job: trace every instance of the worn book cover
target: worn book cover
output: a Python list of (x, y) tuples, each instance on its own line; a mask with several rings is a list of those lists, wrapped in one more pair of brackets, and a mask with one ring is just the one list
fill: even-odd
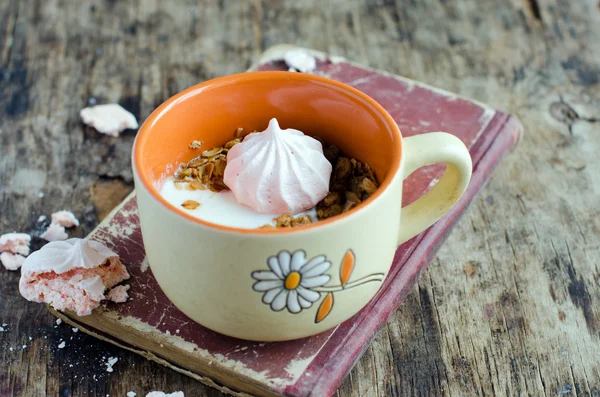
[[(368, 345), (370, 341), (410, 291), (472, 199), (483, 186), (502, 157), (514, 147), (520, 135), (521, 126), (515, 118), (487, 106), (400, 76), (360, 66), (341, 58), (309, 50), (318, 59), (315, 73), (346, 83), (373, 97), (393, 116), (404, 136), (436, 131), (446, 131), (459, 137), (470, 149), (474, 168), (470, 186), (455, 208), (433, 226), (398, 248), (389, 274), (380, 290), (362, 311), (333, 329), (312, 337), (288, 342), (266, 343), (244, 341), (217, 334), (195, 323), (178, 310), (161, 291), (146, 261), (137, 212), (135, 193), (125, 199), (89, 236), (117, 252), (131, 274), (130, 300), (122, 304), (109, 304), (99, 308), (91, 316), (79, 317), (72, 313), (54, 313), (82, 330), (193, 377), (206, 384), (233, 395), (288, 396), (325, 396), (333, 394)], [(434, 165), (417, 170), (405, 182), (403, 204), (410, 203), (433, 185), (442, 174), (444, 165)], [(290, 46), (277, 46), (266, 52), (254, 66), (252, 70), (288, 70), (281, 57)]]

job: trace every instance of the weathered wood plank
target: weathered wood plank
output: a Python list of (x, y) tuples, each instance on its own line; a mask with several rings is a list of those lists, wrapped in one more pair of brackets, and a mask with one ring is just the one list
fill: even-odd
[[(118, 101), (142, 120), (164, 99), (188, 86), (210, 77), (242, 71), (264, 48), (284, 41), (327, 51), (448, 89), (518, 115), (527, 129), (519, 149), (498, 168), (496, 176), (471, 207), (417, 287), (378, 336), (337, 393), (341, 396), (450, 395), (600, 395), (600, 270), (600, 176), (597, 154), (600, 150), (600, 14), (596, 0), (430, 0), (294, 2), (269, 0), (246, 2), (203, 1), (171, 2), (141, 1), (134, 2), (0, 1), (0, 231), (41, 232), (37, 217), (65, 207), (74, 210), (84, 222), (72, 235), (85, 236), (114, 203), (102, 197), (125, 194), (132, 188), (129, 152), (135, 134), (130, 132), (118, 139), (101, 136), (80, 126), (76, 113), (92, 98), (99, 102)], [(0, 395), (31, 396), (73, 395), (121, 396), (130, 390), (143, 394), (151, 389), (184, 390), (188, 396), (215, 396), (220, 394), (178, 374), (61, 326), (53, 329), (53, 318), (40, 306), (26, 303), (17, 295), (18, 274), (0, 271), (0, 323), (8, 323), (8, 332), (0, 333), (0, 368)], [(106, 373), (101, 357), (111, 355), (120, 359), (112, 374)], [(60, 339), (67, 339), (67, 349), (57, 349)]]

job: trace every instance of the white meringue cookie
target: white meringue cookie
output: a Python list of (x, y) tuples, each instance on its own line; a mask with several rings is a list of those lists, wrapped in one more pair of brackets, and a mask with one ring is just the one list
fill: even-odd
[(250, 134), (240, 143), (236, 145), (228, 152), (224, 180), (225, 184), (230, 188), (239, 203), (249, 207), (260, 213), (279, 214), (289, 213), (294, 214), (312, 208), (328, 194), (332, 166), (323, 154), (321, 143), (297, 130), (291, 129), (281, 130), (276, 119), (272, 119), (264, 132)]

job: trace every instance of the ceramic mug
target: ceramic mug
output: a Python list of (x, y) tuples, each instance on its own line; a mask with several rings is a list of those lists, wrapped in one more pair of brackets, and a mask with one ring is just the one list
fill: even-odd
[[(261, 341), (281, 341), (309, 336), (329, 329), (349, 318), (366, 305), (382, 285), (391, 265), (397, 246), (430, 226), (448, 211), (465, 191), (471, 176), (471, 158), (465, 145), (453, 135), (438, 132), (403, 138), (394, 120), (376, 101), (356, 89), (336, 81), (314, 75), (285, 72), (251, 72), (214, 79), (192, 87), (172, 97), (154, 111), (139, 130), (133, 149), (133, 169), (142, 234), (148, 262), (162, 290), (179, 309), (196, 322), (212, 330), (238, 338)], [(379, 189), (367, 200), (349, 212), (305, 226), (289, 229), (242, 229), (214, 224), (197, 219), (163, 199), (159, 193), (161, 183), (172, 174), (179, 164), (199, 155), (187, 146), (194, 140), (202, 140), (205, 148), (220, 146), (232, 138), (238, 126), (246, 131), (263, 130), (274, 116), (283, 128), (294, 128), (336, 145), (347, 155), (372, 166), (380, 183)], [(417, 168), (434, 163), (447, 163), (443, 176), (429, 192), (401, 210), (403, 180)]]

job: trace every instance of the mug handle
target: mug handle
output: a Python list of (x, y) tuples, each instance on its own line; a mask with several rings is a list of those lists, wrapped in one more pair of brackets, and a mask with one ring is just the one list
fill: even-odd
[(403, 143), (404, 169), (403, 180), (418, 168), (435, 163), (446, 163), (447, 167), (440, 180), (429, 191), (412, 203), (403, 208), (401, 212), (401, 224), (398, 244), (405, 242), (420, 233), (433, 224), (449, 211), (462, 195), (468, 186), (472, 172), (472, 161), (468, 149), (460, 139), (453, 135), (443, 132), (433, 132), (404, 138)]

